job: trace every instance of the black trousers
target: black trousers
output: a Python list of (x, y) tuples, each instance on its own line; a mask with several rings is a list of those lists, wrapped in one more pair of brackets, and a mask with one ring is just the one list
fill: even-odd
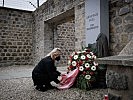
[(47, 86), (51, 86), (50, 82), (51, 82), (48, 77), (47, 75), (41, 75), (34, 73), (32, 73), (32, 79), (35, 87), (36, 86), (43, 86), (43, 85)]

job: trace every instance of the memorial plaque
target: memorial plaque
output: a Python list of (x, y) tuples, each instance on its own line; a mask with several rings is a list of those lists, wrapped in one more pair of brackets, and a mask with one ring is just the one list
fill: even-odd
[(108, 0), (85, 0), (85, 26), (86, 42), (86, 46), (88, 46), (88, 44), (95, 44), (96, 42), (96, 40), (99, 34), (101, 33), (106, 34), (106, 35), (108, 39), (109, 34), (108, 29), (109, 31), (108, 22), (109, 24), (108, 17)]

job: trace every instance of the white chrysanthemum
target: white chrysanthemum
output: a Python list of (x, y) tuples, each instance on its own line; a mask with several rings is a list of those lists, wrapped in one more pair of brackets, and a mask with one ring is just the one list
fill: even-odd
[(76, 61), (72, 61), (72, 66), (76, 66)]
[(96, 59), (96, 56), (94, 55), (93, 54), (92, 58)]
[(93, 55), (93, 52), (90, 52), (91, 55)]
[(96, 69), (96, 66), (92, 66), (91, 69), (93, 71), (97, 70)]
[(68, 59), (68, 65), (72, 64), (71, 63), (70, 59), (69, 61)]
[(82, 51), (82, 53), (85, 53), (87, 51)]
[(85, 48), (84, 51), (89, 50)]
[(91, 79), (91, 75), (87, 75), (86, 74), (85, 79), (89, 79), (87, 80)]
[(85, 55), (89, 58), (91, 58), (91, 55), (89, 54)]
[(80, 54), (82, 52), (78, 51), (77, 54)]
[(83, 66), (80, 66), (79, 69), (81, 71), (85, 70), (84, 69)]
[(74, 60), (77, 60), (78, 59), (78, 55), (74, 55)]
[(85, 67), (88, 68), (90, 67), (90, 64), (89, 63), (85, 63)]
[(98, 66), (98, 63), (94, 62), (93, 61), (94, 66)]
[(83, 55), (81, 57), (82, 60), (85, 60), (86, 57)]

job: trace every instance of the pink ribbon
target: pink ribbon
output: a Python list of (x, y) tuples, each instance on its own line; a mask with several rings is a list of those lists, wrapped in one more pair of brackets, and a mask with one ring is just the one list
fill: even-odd
[(67, 74), (63, 74), (61, 75), (62, 79), (61, 78), (60, 85), (56, 88), (61, 89), (67, 89), (71, 87), (74, 83), (77, 76), (79, 72), (78, 66), (77, 68)]

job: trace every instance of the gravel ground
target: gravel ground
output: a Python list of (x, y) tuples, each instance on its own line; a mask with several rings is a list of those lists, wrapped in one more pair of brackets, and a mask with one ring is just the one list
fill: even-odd
[(98, 89), (87, 91), (81, 90), (76, 88), (72, 88), (65, 90), (56, 90), (56, 89), (45, 91), (47, 92), (41, 92), (34, 89), (33, 83), (31, 77), (27, 77), (29, 78), (22, 78), (10, 79), (6, 79), (0, 80), (0, 100), (103, 100), (104, 95), (107, 94), (107, 89)]

